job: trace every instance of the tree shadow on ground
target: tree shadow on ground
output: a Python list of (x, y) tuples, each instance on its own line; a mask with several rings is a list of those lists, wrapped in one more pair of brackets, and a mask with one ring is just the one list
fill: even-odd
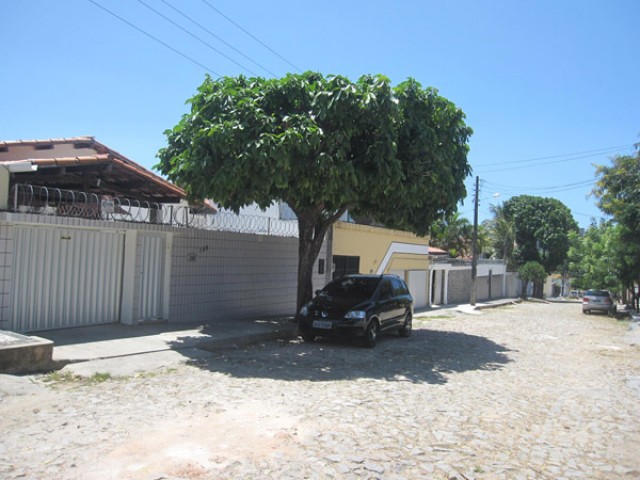
[[(455, 332), (420, 329), (416, 329), (410, 338), (401, 338), (395, 335), (382, 336), (374, 349), (363, 349), (358, 342), (352, 340), (320, 339), (313, 343), (305, 343), (300, 340), (284, 341), (274, 341), (238, 349), (219, 350), (209, 356), (193, 355), (189, 363), (196, 367), (238, 378), (260, 378), (290, 381), (306, 381), (319, 382), (364, 379), (436, 384), (445, 384), (451, 374), (477, 370), (498, 370), (511, 361), (508, 354), (511, 350), (484, 337)], [(189, 356), (195, 353), (185, 349), (182, 354)]]

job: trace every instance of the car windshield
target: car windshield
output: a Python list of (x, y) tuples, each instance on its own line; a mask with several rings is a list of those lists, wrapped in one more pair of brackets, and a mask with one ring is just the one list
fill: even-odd
[(380, 281), (380, 277), (344, 277), (327, 284), (320, 293), (320, 295), (338, 298), (343, 298), (366, 299), (371, 297)]
[(585, 296), (609, 296), (609, 292), (605, 290), (587, 290), (589, 291), (585, 292)]

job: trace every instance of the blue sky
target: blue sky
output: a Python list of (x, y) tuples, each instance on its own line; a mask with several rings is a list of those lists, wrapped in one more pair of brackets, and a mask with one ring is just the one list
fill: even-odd
[[(640, 90), (639, 86), (640, 2), (634, 0), (417, 1), (326, 0), (318, 3), (295, 0), (254, 1), (188, 0), (92, 0), (141, 30), (138, 30), (87, 0), (2, 2), (0, 7), (1, 91), (0, 140), (11, 140), (89, 135), (150, 169), (156, 162), (155, 154), (165, 143), (164, 130), (175, 125), (186, 110), (184, 101), (193, 95), (208, 71), (213, 75), (282, 76), (289, 72), (309, 70), (346, 75), (354, 80), (362, 74), (385, 74), (396, 84), (411, 76), (426, 86), (433, 86), (463, 110), (474, 133), (470, 141), (469, 162), (482, 181), (480, 219), (488, 218), (488, 206), (519, 194), (555, 197), (568, 206), (581, 226), (602, 215), (589, 197), (594, 179), (594, 164), (608, 164), (612, 155), (633, 153), (632, 145), (640, 140)], [(469, 196), (459, 210), (472, 220), (473, 206), (471, 195), (474, 178), (467, 181)], [(145, 3), (204, 40), (204, 44), (151, 11)], [(215, 38), (175, 11), (171, 5), (220, 38)], [(152, 35), (183, 55), (161, 45), (147, 35)], [(241, 30), (211, 6), (241, 26)], [(270, 47), (266, 49), (246, 32)]]

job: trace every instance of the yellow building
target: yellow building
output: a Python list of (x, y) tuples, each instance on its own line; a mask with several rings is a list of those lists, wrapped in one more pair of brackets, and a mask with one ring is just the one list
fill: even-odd
[(428, 280), (429, 264), (428, 249), (429, 237), (420, 237), (408, 232), (372, 226), (342, 222), (335, 222), (333, 229), (333, 236), (331, 244), (333, 263), (333, 278), (349, 273), (377, 274), (392, 273), (400, 276), (406, 281), (414, 298), (416, 308), (421, 308), (428, 305)]

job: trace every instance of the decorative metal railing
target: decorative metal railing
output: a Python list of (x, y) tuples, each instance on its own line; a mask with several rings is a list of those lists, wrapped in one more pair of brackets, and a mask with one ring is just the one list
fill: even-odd
[(278, 236), (298, 237), (298, 225), (296, 220), (281, 220), (255, 215), (238, 215), (228, 212), (214, 212), (205, 207), (158, 203), (142, 201), (116, 196), (112, 196), (68, 190), (21, 184), (12, 186), (10, 209), (15, 212), (110, 221), (118, 221), (164, 225), (243, 233), (251, 233)]

